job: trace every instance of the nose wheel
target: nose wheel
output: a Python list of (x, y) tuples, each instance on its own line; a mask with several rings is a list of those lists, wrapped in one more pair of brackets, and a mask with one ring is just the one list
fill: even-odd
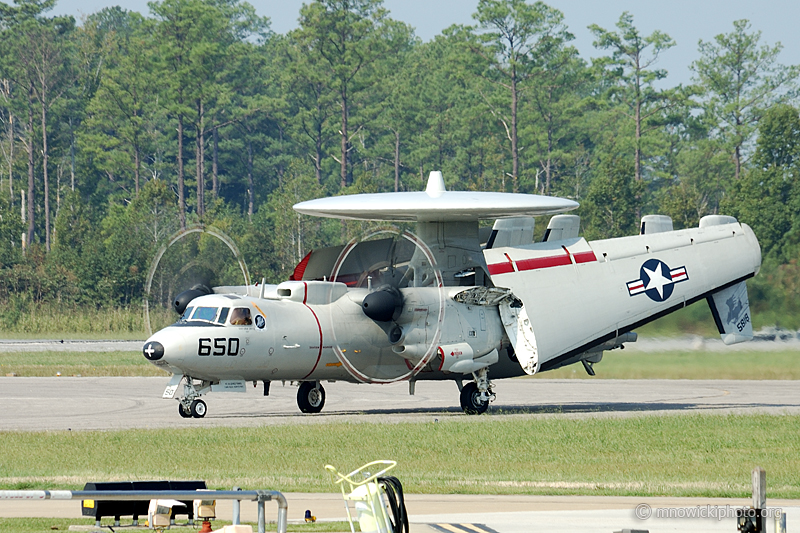
[(179, 401), (178, 408), (179, 413), (182, 418), (203, 418), (207, 411), (206, 403), (202, 400), (196, 399), (190, 402), (188, 408), (184, 403), (184, 401)]
[(203, 394), (208, 393), (211, 389), (211, 382), (207, 381), (202, 381), (197, 387), (193, 378), (187, 376), (180, 379), (184, 382), (184, 393), (183, 397), (178, 398), (178, 409), (179, 413), (182, 418), (203, 418), (207, 412), (207, 406), (205, 402), (198, 398)]
[(204, 401), (198, 399), (193, 401), (191, 405), (191, 413), (194, 418), (203, 418), (207, 411), (207, 407)]

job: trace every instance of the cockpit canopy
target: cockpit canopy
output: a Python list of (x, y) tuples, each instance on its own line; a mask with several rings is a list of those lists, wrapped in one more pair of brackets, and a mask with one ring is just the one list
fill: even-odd
[(220, 298), (211, 296), (211, 298), (202, 297), (194, 300), (188, 305), (180, 319), (180, 322), (202, 322), (212, 324), (242, 326), (248, 326), (253, 324), (252, 313), (249, 307), (245, 305), (241, 302), (238, 306), (231, 306), (231, 302), (225, 301), (223, 305), (214, 305), (220, 303), (213, 301)]

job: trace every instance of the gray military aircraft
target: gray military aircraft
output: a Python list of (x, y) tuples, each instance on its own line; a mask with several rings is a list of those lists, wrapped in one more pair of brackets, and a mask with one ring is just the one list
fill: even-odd
[[(293, 207), (298, 213), (344, 219), (417, 223), (414, 232), (380, 228), (359, 242), (311, 251), (297, 267), (289, 280), (279, 284), (212, 288), (198, 287), (180, 294), (173, 304), (181, 319), (151, 336), (143, 346), (143, 355), (153, 364), (174, 374), (162, 397), (178, 399), (181, 417), (203, 417), (208, 409), (200, 396), (215, 391), (244, 392), (246, 382), (263, 382), (266, 396), (272, 381), (299, 383), (297, 403), (303, 413), (321, 412), (325, 402), (324, 382), (388, 383), (408, 380), (411, 395), (417, 380), (453, 381), (459, 386), (461, 408), (468, 414), (483, 413), (495, 396), (491, 379), (509, 378), (581, 363), (590, 375), (605, 352), (636, 340), (635, 328), (705, 298), (724, 342), (729, 345), (751, 339), (753, 335), (745, 280), (759, 272), (761, 251), (753, 230), (730, 216), (703, 216), (697, 228), (674, 230), (669, 216), (643, 216), (639, 235), (588, 242), (579, 235), (579, 216), (564, 214), (579, 205), (563, 198), (508, 193), (446, 191), (440, 171), (431, 173), (425, 191), (341, 196), (302, 202)], [(553, 215), (541, 242), (533, 242), (534, 216)], [(495, 219), (490, 232), (479, 229), (479, 220)]]

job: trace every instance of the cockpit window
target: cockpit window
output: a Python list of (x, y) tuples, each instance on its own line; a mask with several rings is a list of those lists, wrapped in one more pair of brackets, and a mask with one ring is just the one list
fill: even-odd
[(217, 323), (224, 324), (227, 318), (230, 309), (223, 307), (225, 308), (221, 308), (219, 316), (217, 319)]
[(187, 307), (184, 312), (180, 319), (181, 321), (185, 321), (189, 319), (194, 309), (194, 307)]
[(191, 320), (198, 320), (202, 321), (213, 322), (217, 315), (218, 308), (214, 307), (197, 307), (193, 315), (192, 316)]
[(231, 325), (252, 325), (251, 313), (249, 308), (234, 308), (231, 314), (230, 321)]

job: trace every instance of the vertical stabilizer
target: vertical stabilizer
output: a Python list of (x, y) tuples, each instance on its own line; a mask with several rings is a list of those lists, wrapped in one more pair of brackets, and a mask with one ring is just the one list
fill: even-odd
[(559, 241), (577, 238), (579, 234), (580, 222), (580, 217), (576, 215), (555, 215), (550, 219), (543, 240), (544, 242)]
[(723, 342), (727, 345), (752, 340), (753, 332), (749, 308), (749, 303), (746, 285), (744, 281), (716, 292), (707, 298), (713, 316)]
[(534, 217), (516, 217), (512, 218), (500, 219), (495, 221), (491, 234), (487, 242), (486, 248), (490, 249), (494, 247), (513, 247), (531, 244), (534, 239), (534, 229), (535, 221)]

